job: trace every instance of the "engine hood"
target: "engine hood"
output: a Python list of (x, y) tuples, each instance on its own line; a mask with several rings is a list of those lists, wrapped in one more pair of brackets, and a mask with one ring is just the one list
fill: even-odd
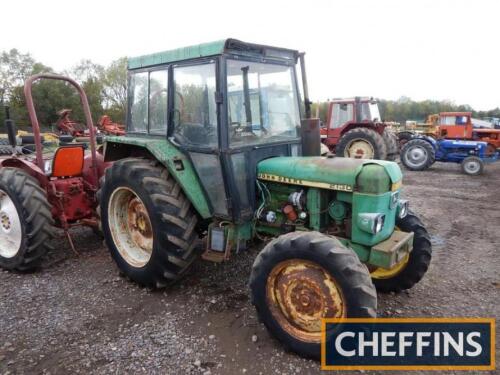
[(374, 194), (386, 192), (392, 190), (399, 185), (402, 179), (402, 174), (398, 165), (394, 162), (377, 160), (344, 158), (340, 157), (276, 157), (261, 161), (257, 168), (259, 179), (276, 182), (349, 192), (356, 191)]

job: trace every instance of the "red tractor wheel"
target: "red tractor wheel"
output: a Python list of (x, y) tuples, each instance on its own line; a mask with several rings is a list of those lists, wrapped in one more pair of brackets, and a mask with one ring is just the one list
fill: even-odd
[(385, 160), (387, 157), (387, 148), (382, 136), (373, 129), (360, 127), (347, 131), (340, 139), (336, 147), (336, 155), (339, 156), (360, 159), (372, 159)]
[(51, 213), (51, 208), (47, 200), (46, 193), (39, 185), (38, 181), (19, 168), (0, 168), (0, 267), (11, 270), (26, 271), (32, 270), (39, 266), (43, 256), (50, 248), (48, 242), (53, 236), (53, 219)]

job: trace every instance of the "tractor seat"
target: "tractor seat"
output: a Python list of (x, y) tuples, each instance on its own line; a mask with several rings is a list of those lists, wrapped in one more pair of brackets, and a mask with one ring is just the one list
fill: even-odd
[(60, 146), (56, 151), (52, 163), (52, 170), (51, 177), (68, 177), (81, 176), (83, 171), (84, 161), (84, 149), (83, 145)]

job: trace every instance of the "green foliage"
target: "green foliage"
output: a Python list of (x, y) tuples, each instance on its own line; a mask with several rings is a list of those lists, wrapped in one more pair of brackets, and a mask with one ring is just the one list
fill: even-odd
[[(124, 123), (125, 119), (126, 99), (126, 58), (121, 58), (112, 62), (107, 68), (88, 60), (82, 60), (70, 70), (63, 73), (78, 81), (86, 93), (89, 103), (94, 123), (104, 114), (110, 115), (114, 121)], [(30, 124), (23, 91), (24, 82), (30, 75), (46, 72), (54, 73), (53, 69), (35, 61), (30, 54), (24, 54), (14, 49), (7, 52), (0, 53), (0, 121), (3, 125), (4, 117), (4, 105), (11, 106), (11, 114), (20, 129), (30, 131)], [(43, 130), (47, 131), (54, 130), (54, 125), (58, 118), (57, 112), (63, 109), (68, 108), (73, 110), (72, 118), (77, 121), (84, 122), (83, 110), (76, 90), (62, 82), (50, 80), (43, 80), (36, 83), (33, 88), (33, 97), (37, 111), (38, 119)]]

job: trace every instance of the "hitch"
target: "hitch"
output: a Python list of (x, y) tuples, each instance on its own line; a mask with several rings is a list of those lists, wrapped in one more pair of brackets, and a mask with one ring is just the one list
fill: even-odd
[(5, 118), (4, 125), (5, 123), (6, 132), (8, 135), (9, 142), (13, 149), (17, 146), (16, 134), (17, 132), (14, 120), (11, 119), (10, 114), (10, 110), (9, 106), (5, 106)]

